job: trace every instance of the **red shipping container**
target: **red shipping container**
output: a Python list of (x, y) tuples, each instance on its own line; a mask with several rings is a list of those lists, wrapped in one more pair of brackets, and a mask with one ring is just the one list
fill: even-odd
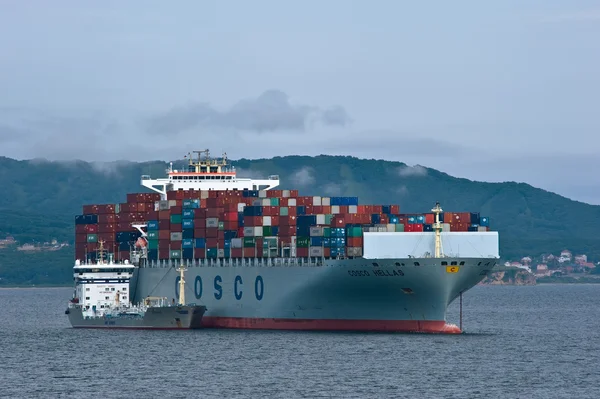
[(416, 232), (423, 232), (423, 228), (424, 230), (423, 224), (414, 224), (413, 227), (413, 231)]
[(98, 206), (96, 205), (84, 205), (83, 208), (83, 214), (98, 214)]
[(214, 227), (212, 228), (206, 228), (206, 237), (209, 238), (217, 238), (218, 236), (218, 228)]
[(158, 235), (159, 240), (170, 240), (170, 230), (159, 230)]
[(85, 225), (86, 229), (86, 233), (91, 234), (97, 233), (98, 231), (98, 226), (94, 224), (92, 225)]
[(244, 228), (242, 227), (238, 227), (238, 232), (237, 237), (244, 237)]
[(225, 205), (224, 210), (224, 212), (229, 213), (231, 213), (232, 212), (237, 214), (238, 211), (237, 202), (233, 203), (230, 203)]
[(264, 240), (263, 238), (257, 237), (256, 240), (255, 244), (255, 248), (263, 248), (263, 244)]
[(171, 224), (170, 227), (170, 231), (173, 232), (182, 232), (183, 230), (182, 224)]
[(400, 206), (398, 205), (390, 205), (390, 213), (396, 215), (400, 213)]
[(349, 237), (347, 242), (347, 246), (350, 247), (362, 247), (363, 245), (363, 237)]
[(110, 232), (114, 233), (116, 230), (116, 225), (114, 224), (99, 224), (98, 227), (98, 233), (106, 233)]
[(387, 215), (383, 214), (380, 217), (380, 224), (388, 224), (389, 222), (389, 217)]
[(159, 220), (170, 220), (170, 212), (167, 210), (163, 210), (158, 212), (158, 216)]
[(206, 236), (206, 229), (201, 227), (196, 227), (194, 230), (194, 237), (197, 238), (205, 238)]
[(243, 254), (243, 248), (231, 248), (231, 257), (234, 258), (241, 258)]
[(296, 226), (280, 226), (279, 229), (279, 236), (282, 237), (290, 237), (296, 235)]
[(115, 260), (129, 260), (130, 258), (130, 251), (117, 251), (119, 252), (115, 253)]
[(167, 239), (159, 239), (158, 247), (160, 252), (162, 253), (166, 253), (169, 251), (170, 241), (170, 237)]
[(296, 256), (299, 257), (308, 257), (309, 255), (309, 248), (296, 248)]
[(220, 217), (219, 216), (219, 212), (218, 208), (207, 208), (206, 211), (206, 218)]
[(450, 212), (444, 212), (444, 223), (452, 223), (454, 220), (453, 214)]
[(206, 250), (203, 248), (194, 248), (194, 258), (197, 259), (205, 259), (206, 257)]
[(271, 226), (279, 226), (280, 224), (280, 216), (271, 216)]
[(223, 215), (223, 220), (226, 221), (236, 221), (237, 223), (238, 217), (238, 213), (236, 212), (225, 212)]
[(85, 253), (85, 248), (76, 248), (75, 251), (75, 259), (84, 260), (86, 252)]
[(323, 214), (323, 207), (321, 206), (312, 206), (312, 210), (313, 214)]
[(150, 210), (152, 211), (147, 211), (145, 214), (145, 220), (158, 220), (158, 211)]
[(280, 216), (280, 221), (279, 219), (280, 226), (296, 226), (297, 222), (296, 221), (296, 216)]
[(425, 223), (427, 224), (431, 224), (435, 223), (435, 215), (430, 213), (426, 214), (425, 215)]
[(87, 225), (76, 225), (75, 228), (75, 233), (78, 234), (87, 234)]
[(238, 228), (238, 223), (236, 220), (235, 222), (231, 221), (228, 221), (224, 222), (224, 229), (227, 230), (237, 230)]
[(83, 233), (81, 234), (76, 234), (75, 237), (75, 242), (78, 243), (87, 243), (87, 233)]
[(98, 217), (98, 224), (103, 224), (114, 223), (115, 221), (115, 215), (113, 214), (99, 214)]
[(180, 206), (175, 206), (170, 208), (170, 214), (173, 215), (181, 215), (182, 213), (183, 208)]
[(220, 242), (224, 242), (225, 236), (225, 231), (223, 230), (218, 230), (218, 239)]
[(243, 248), (243, 257), (254, 257), (256, 256), (256, 252), (255, 248)]
[(170, 241), (170, 250), (181, 250), (182, 248), (182, 241)]
[(267, 197), (270, 198), (278, 198), (282, 196), (283, 192), (283, 190), (271, 190), (267, 191)]
[(288, 205), (288, 198), (281, 198), (280, 197), (279, 202), (280, 207), (287, 207)]
[(194, 219), (204, 219), (206, 218), (207, 210), (205, 209), (195, 209), (194, 215)]
[(218, 248), (219, 242), (218, 238), (216, 237), (207, 237), (206, 240), (206, 247), (209, 248)]
[(324, 249), (324, 257), (330, 257), (331, 255), (330, 250), (331, 249), (327, 247), (325, 248)]
[(170, 230), (170, 220), (166, 219), (162, 220), (158, 220), (158, 226), (159, 230)]

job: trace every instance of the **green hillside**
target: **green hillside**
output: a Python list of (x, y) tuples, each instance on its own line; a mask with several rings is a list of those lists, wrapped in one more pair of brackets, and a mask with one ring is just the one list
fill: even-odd
[[(567, 248), (577, 253), (587, 253), (592, 260), (600, 260), (600, 239), (595, 234), (594, 224), (600, 217), (600, 207), (574, 201), (523, 183), (487, 183), (452, 177), (437, 170), (419, 167), (411, 168), (402, 163), (337, 156), (289, 156), (255, 160), (244, 159), (232, 162), (244, 176), (256, 177), (278, 174), (282, 183), (281, 188), (297, 188), (302, 195), (358, 196), (361, 204), (400, 204), (402, 213), (427, 212), (438, 200), (447, 211), (474, 211), (490, 217), (493, 229), (500, 232), (502, 257), (508, 259), (527, 255), (534, 256)], [(138, 183), (141, 175), (163, 176), (167, 163), (158, 161), (141, 163), (125, 162), (97, 165), (81, 161), (65, 162), (21, 161), (0, 157), (0, 184), (4, 191), (0, 198), (0, 239), (10, 233), (20, 242), (43, 242), (53, 238), (73, 241), (73, 215), (80, 213), (82, 204), (124, 202), (128, 192), (145, 192)], [(0, 270), (22, 264), (20, 257), (32, 255), (19, 253), (0, 257)], [(174, 163), (181, 167), (183, 162)]]

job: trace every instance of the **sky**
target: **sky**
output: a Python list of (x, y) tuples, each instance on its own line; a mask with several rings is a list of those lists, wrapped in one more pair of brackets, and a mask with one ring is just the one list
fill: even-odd
[(258, 158), (295, 154), (308, 155), (331, 154), (391, 160), (435, 168), (455, 176), (484, 181), (522, 181), (587, 203), (600, 204), (600, 179), (596, 172), (600, 157), (600, 89), (600, 4), (596, 1), (523, 0), (410, 2), (397, 0), (364, 2), (345, 0), (286, 2), (272, 0), (234, 1), (30, 1), (5, 0), (0, 5), (0, 155), (18, 159), (44, 158), (51, 160), (81, 159), (90, 161), (180, 159), (190, 151), (208, 148), (214, 153), (227, 152), (229, 159)]

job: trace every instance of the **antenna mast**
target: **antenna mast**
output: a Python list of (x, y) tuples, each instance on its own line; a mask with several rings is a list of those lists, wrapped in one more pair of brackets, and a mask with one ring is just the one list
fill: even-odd
[(442, 225), (439, 218), (440, 215), (443, 211), (440, 206), (439, 202), (436, 202), (436, 206), (431, 210), (435, 215), (435, 223), (433, 224), (433, 228), (435, 232), (435, 258), (443, 257), (442, 250), (441, 234), (442, 230)]

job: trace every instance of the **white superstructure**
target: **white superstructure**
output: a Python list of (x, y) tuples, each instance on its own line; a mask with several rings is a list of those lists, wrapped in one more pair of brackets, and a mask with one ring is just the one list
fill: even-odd
[(131, 306), (130, 302), (129, 283), (134, 271), (135, 266), (126, 260), (122, 263), (115, 263), (110, 255), (108, 259), (104, 259), (105, 251), (104, 252), (103, 242), (99, 242), (98, 257), (96, 263), (83, 263), (79, 260), (76, 260), (73, 270), (74, 275), (75, 289), (74, 297), (71, 302), (80, 306), (85, 317), (99, 317), (118, 308), (128, 308)]
[(226, 153), (221, 160), (211, 159), (209, 149), (202, 151), (194, 151), (198, 156), (195, 161), (190, 154), (185, 158), (189, 158), (188, 170), (174, 170), (171, 162), (167, 171), (167, 178), (161, 178), (153, 179), (148, 175), (141, 176), (141, 185), (161, 194), (163, 200), (166, 200), (167, 191), (188, 190), (192, 189), (197, 190), (268, 190), (279, 186), (279, 176), (272, 175), (265, 179), (238, 178), (234, 167), (228, 165)]

